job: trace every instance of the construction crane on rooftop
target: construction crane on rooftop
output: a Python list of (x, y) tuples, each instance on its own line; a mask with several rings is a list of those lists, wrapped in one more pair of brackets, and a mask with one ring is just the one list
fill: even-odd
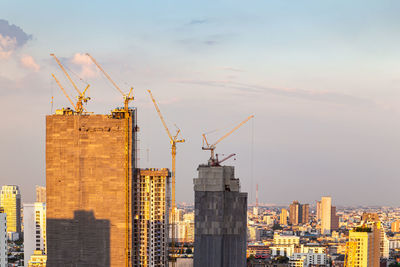
[(175, 243), (175, 239), (176, 235), (175, 230), (175, 220), (176, 222), (175, 213), (175, 178), (176, 172), (175, 174), (176, 154), (176, 143), (183, 143), (186, 141), (183, 139), (178, 139), (178, 135), (181, 133), (179, 127), (174, 137), (169, 130), (158, 106), (150, 90), (148, 92), (156, 109), (162, 123), (167, 133), (170, 140), (171, 147), (172, 163), (172, 170), (171, 203), (171, 217), (172, 221), (170, 225), (171, 225), (171, 246), (172, 256), (171, 258), (172, 262), (172, 266), (175, 266), (176, 262)]
[[(83, 92), (80, 91), (62, 64), (56, 56), (52, 53), (53, 54), (50, 54), (56, 61), (62, 70), (77, 92), (78, 93), (76, 105), (73, 105), (76, 112), (76, 113), (81, 114), (87, 110), (83, 107), (83, 103), (87, 103), (90, 98), (91, 97), (86, 97), (85, 94), (90, 85), (87, 85)], [(62, 89), (65, 95), (66, 95), (71, 103), (71, 99), (67, 95), (65, 90), (61, 85), (57, 79), (55, 77), (53, 73), (52, 75), (54, 79), (55, 79), (57, 83)]]
[(226, 138), (234, 132), (244, 124), (251, 119), (254, 118), (254, 115), (252, 115), (248, 117), (247, 118), (236, 126), (230, 131), (216, 141), (215, 143), (211, 144), (208, 141), (206, 137), (206, 133), (202, 134), (203, 140), (203, 144), (202, 149), (205, 150), (210, 150), (211, 154), (209, 161), (209, 164), (212, 166), (216, 166), (222, 161), (218, 161), (218, 157), (217, 159), (214, 152), (216, 148), (216, 145)]
[(131, 256), (130, 231), (130, 202), (131, 204), (130, 197), (131, 192), (130, 187), (130, 173), (129, 169), (130, 155), (129, 146), (130, 144), (129, 123), (131, 116), (131, 111), (129, 108), (129, 102), (135, 99), (132, 95), (133, 90), (132, 86), (128, 94), (124, 93), (112, 79), (90, 54), (86, 52), (86, 54), (100, 70), (113, 85), (122, 95), (124, 99), (124, 105), (123, 116), (125, 120), (125, 214), (125, 266), (129, 267), (131, 263)]

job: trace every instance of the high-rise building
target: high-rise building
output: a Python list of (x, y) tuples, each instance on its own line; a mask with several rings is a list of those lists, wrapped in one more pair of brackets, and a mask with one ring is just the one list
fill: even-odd
[(377, 213), (364, 213), (362, 216), (362, 224), (367, 226), (371, 229), (374, 236), (374, 247), (375, 251), (379, 251), (380, 255), (380, 258), (388, 258), (389, 256), (389, 241), (386, 235), (385, 230), (383, 226)]
[(331, 231), (337, 230), (339, 226), (339, 218), (336, 213), (336, 207), (332, 206), (332, 202), (331, 197), (327, 196), (321, 198), (320, 206), (321, 226), (321, 234), (331, 234)]
[(240, 192), (240, 180), (234, 177), (234, 166), (222, 166), (200, 165), (198, 168), (198, 178), (194, 178), (195, 204), (195, 233), (194, 256), (194, 267), (241, 267), (246, 265), (247, 211), (247, 193)]
[(4, 214), (4, 209), (0, 207), (0, 266), (8, 266), (8, 258), (7, 239), (7, 216), (5, 212)]
[(316, 215), (317, 221), (320, 220), (321, 220), (321, 201), (317, 201), (316, 204)]
[(168, 199), (170, 194), (169, 185), (170, 174), (168, 169), (141, 169), (134, 185), (133, 206), (133, 216), (134, 220), (133, 237), (133, 266), (145, 266), (162, 267), (168, 265), (168, 209), (169, 211)]
[(46, 116), (46, 148), (47, 234), (47, 266), (91, 266), (95, 263), (99, 266), (119, 267), (132, 264), (132, 242), (141, 242), (132, 240), (132, 211), (133, 178), (136, 168), (136, 110), (129, 107), (129, 112), (122, 109), (115, 109), (108, 115), (78, 114), (69, 109), (56, 110), (56, 114)]
[(347, 266), (362, 267), (379, 267), (380, 260), (379, 253), (379, 247), (377, 251), (375, 244), (378, 242), (376, 242), (374, 234), (372, 233), (372, 229), (366, 226), (362, 226), (354, 229), (349, 232), (349, 240), (346, 253), (347, 253)]
[(43, 255), (47, 255), (46, 230), (46, 204), (42, 202), (37, 202), (33, 204), (23, 204), (24, 228), (24, 262), (26, 267), (28, 266), (31, 256), (35, 254), (35, 251), (41, 251)]
[(20, 234), (21, 232), (21, 196), (20, 191), (18, 186), (14, 185), (4, 185), (1, 190), (0, 197), (0, 207), (2, 207), (7, 215), (7, 232), (14, 232)]
[(287, 209), (283, 209), (281, 210), (280, 219), (280, 225), (287, 225), (288, 223), (288, 211)]
[(29, 261), (25, 264), (28, 264), (24, 266), (33, 267), (46, 267), (47, 257), (48, 256), (44, 254), (43, 251), (39, 250), (40, 251), (34, 251), (33, 255), (29, 258)]
[(309, 204), (301, 204), (297, 201), (293, 201), (293, 202), (289, 207), (289, 219), (291, 224), (294, 225), (304, 224), (308, 223), (309, 219)]
[(46, 187), (36, 185), (36, 202), (41, 202), (45, 203), (46, 201)]

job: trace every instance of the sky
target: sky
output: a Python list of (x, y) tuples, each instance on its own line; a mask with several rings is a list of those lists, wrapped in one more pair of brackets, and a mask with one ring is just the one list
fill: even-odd
[(315, 1), (265, 0), (239, 1), (57, 1), (28, 1), (2, 0), (0, 13), (0, 184), (20, 184), (23, 202), (34, 202), (34, 185), (45, 185), (45, 117), (59, 108), (70, 105), (50, 74), (55, 74), (71, 96), (75, 97), (73, 89), (50, 54), (55, 53), (81, 89), (90, 84), (88, 95), (92, 98), (86, 106), (88, 111), (105, 114), (115, 107), (122, 106), (122, 97), (84, 54), (89, 52), (125, 92), (133, 85), (135, 99), (132, 105), (138, 108), (140, 167), (171, 167), (169, 140), (146, 90), (151, 89), (172, 132), (179, 127), (186, 142), (177, 146), (177, 202), (193, 202), (193, 180), (197, 175), (197, 165), (208, 162), (209, 152), (202, 150), (202, 133), (209, 132), (208, 140), (215, 141), (248, 116), (254, 114), (255, 118), (217, 145), (216, 153), (237, 155), (225, 163), (235, 166), (236, 176), (241, 179), (242, 191), (249, 192), (249, 203), (255, 202), (255, 186), (259, 184), (259, 202), (287, 205), (294, 200), (313, 204), (324, 195), (331, 195), (335, 205), (399, 205), (400, 170), (400, 106), (400, 34), (400, 1), (340, 0)]

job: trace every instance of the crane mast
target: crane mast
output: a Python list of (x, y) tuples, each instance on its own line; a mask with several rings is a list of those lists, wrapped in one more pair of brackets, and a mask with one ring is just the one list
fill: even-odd
[(124, 100), (124, 110), (123, 110), (125, 122), (125, 266), (128, 267), (131, 265), (131, 254), (130, 231), (130, 218), (131, 214), (130, 209), (131, 202), (130, 177), (129, 165), (130, 161), (130, 155), (129, 151), (130, 143), (129, 126), (129, 122), (131, 118), (131, 113), (129, 109), (129, 102), (135, 98), (131, 95), (133, 91), (133, 87), (131, 87), (129, 93), (125, 94), (105, 71), (89, 53), (85, 53), (100, 70), (113, 85), (121, 94)]
[(176, 181), (175, 177), (176, 173), (175, 174), (176, 160), (176, 144), (185, 142), (185, 139), (177, 139), (180, 132), (179, 128), (173, 137), (168, 128), (159, 108), (150, 90), (147, 90), (151, 98), (156, 110), (163, 125), (167, 133), (170, 140), (171, 147), (172, 165), (172, 170), (171, 201), (171, 224), (170, 222), (171, 228), (171, 245), (172, 257), (171, 255), (172, 262), (172, 266), (176, 266), (175, 244), (176, 240), (176, 236), (175, 221), (176, 223), (175, 212), (176, 207), (175, 200), (175, 181)]

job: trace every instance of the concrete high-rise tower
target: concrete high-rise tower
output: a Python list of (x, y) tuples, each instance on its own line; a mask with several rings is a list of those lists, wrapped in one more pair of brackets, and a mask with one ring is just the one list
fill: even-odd
[(132, 192), (136, 166), (136, 110), (129, 107), (129, 110), (115, 109), (108, 115), (78, 114), (68, 109), (57, 110), (55, 115), (46, 116), (46, 169), (47, 213), (47, 266), (99, 266), (120, 267), (132, 264), (132, 243), (141, 241), (132, 239), (133, 221)]
[(309, 204), (301, 204), (297, 201), (293, 201), (293, 203), (289, 205), (290, 214), (289, 212), (290, 223), (293, 225), (305, 224), (308, 223), (309, 219)]
[(327, 197), (322, 197), (319, 206), (321, 222), (321, 234), (331, 234), (332, 229), (333, 230), (337, 230), (339, 226), (339, 218), (336, 214), (336, 207), (332, 206), (332, 202), (331, 197), (325, 196)]
[(194, 179), (195, 203), (195, 234), (194, 257), (194, 267), (242, 267), (246, 265), (247, 212), (247, 193), (240, 192), (240, 186), (239, 179), (234, 177), (234, 166), (221, 166), (201, 165), (198, 167), (199, 177)]
[(134, 220), (134, 224), (133, 233), (135, 242), (133, 242), (133, 266), (144, 266), (161, 267), (168, 266), (168, 209), (169, 211), (168, 199), (170, 194), (169, 185), (170, 174), (168, 169), (140, 169), (138, 176), (134, 184), (133, 216)]
[(3, 185), (0, 194), (0, 207), (2, 207), (7, 215), (7, 232), (15, 232), (19, 234), (21, 233), (21, 196), (20, 191), (18, 186), (14, 185)]

